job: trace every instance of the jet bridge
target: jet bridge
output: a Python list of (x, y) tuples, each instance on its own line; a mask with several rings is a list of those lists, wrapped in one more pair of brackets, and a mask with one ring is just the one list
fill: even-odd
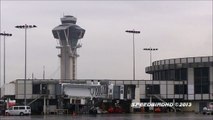
[(73, 97), (78, 98), (106, 98), (107, 96), (107, 87), (106, 85), (96, 84), (77, 84), (63, 83), (62, 86), (62, 90), (64, 95), (69, 98)]

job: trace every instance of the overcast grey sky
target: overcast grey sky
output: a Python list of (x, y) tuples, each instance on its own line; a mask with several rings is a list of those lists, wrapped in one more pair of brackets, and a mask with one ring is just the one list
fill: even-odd
[(31, 78), (32, 72), (36, 78), (42, 78), (43, 65), (46, 69), (46, 78), (59, 78), (59, 59), (57, 56), (60, 52), (55, 48), (57, 43), (52, 34), (51, 30), (55, 27), (60, 24), (60, 19), (63, 15), (72, 15), (77, 17), (77, 24), (86, 30), (85, 37), (81, 40), (82, 46), (78, 52), (80, 56), (78, 59), (78, 78), (97, 79), (132, 79), (132, 35), (124, 32), (128, 29), (140, 30), (142, 34), (135, 35), (136, 59), (136, 79), (149, 79), (149, 75), (145, 74), (145, 67), (149, 65), (149, 52), (142, 49), (146, 47), (157, 47), (159, 50), (153, 53), (153, 60), (157, 60), (183, 57), (206, 56), (212, 55), (212, 1), (152, 1), (99, 1), (48, 1), (1, 1), (1, 31), (5, 31), (14, 35), (6, 39), (6, 79), (7, 83), (19, 78), (24, 78), (24, 30), (17, 29), (13, 26), (25, 24), (36, 24), (38, 28), (28, 30), (28, 67), (27, 65), (28, 72), (27, 77)]

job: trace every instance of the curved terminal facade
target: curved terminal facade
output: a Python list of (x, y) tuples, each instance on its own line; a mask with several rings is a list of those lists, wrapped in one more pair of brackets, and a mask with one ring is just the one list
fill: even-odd
[[(200, 109), (202, 109), (202, 106), (205, 106), (206, 102), (210, 102), (213, 101), (213, 56), (207, 56), (205, 57), (190, 57), (186, 58), (168, 59), (156, 61), (152, 63), (152, 66), (146, 67), (146, 73), (148, 73), (152, 75), (153, 82), (160, 82), (160, 86), (159, 93), (162, 95), (170, 96), (172, 98), (177, 100), (178, 99), (184, 101), (191, 101), (195, 102), (195, 106), (199, 106)], [(162, 87), (162, 86), (161, 82), (165, 82), (167, 83), (166, 88)]]

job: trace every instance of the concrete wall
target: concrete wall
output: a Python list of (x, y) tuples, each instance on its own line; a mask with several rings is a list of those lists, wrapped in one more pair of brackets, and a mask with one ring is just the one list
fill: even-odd
[[(15, 98), (18, 99), (24, 99), (24, 80), (17, 80), (15, 83), (15, 96), (16, 94)], [(32, 80), (26, 80), (26, 98), (28, 99), (32, 99)]]
[(1, 97), (6, 96), (10, 95), (8, 96), (12, 95), (15, 95), (15, 84), (13, 83), (6, 83), (8, 84), (4, 84), (2, 87), (1, 92)]
[(50, 91), (49, 92), (48, 98), (51, 99), (55, 99), (56, 98), (55, 94), (56, 96), (56, 88), (55, 84), (48, 84), (48, 88), (46, 88)]
[(135, 89), (135, 100), (134, 98), (133, 102), (140, 102), (140, 89), (141, 88), (137, 87)]
[(168, 81), (167, 84), (168, 82), (167, 87), (167, 98), (171, 99), (174, 98), (174, 85), (173, 81)]
[[(76, 64), (77, 60), (76, 56), (75, 58), (70, 56), (71, 52), (71, 50), (70, 46), (68, 46), (64, 45), (61, 49), (60, 59), (61, 65), (61, 79), (76, 79), (77, 71), (77, 66)], [(75, 65), (73, 65), (73, 60), (74, 62)]]
[(194, 100), (194, 68), (188, 68), (188, 100)]

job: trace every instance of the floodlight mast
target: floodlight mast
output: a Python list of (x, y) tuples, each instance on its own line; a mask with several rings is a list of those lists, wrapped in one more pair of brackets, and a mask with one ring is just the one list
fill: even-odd
[(140, 33), (140, 31), (135, 31), (134, 29), (132, 30), (127, 30), (124, 32), (131, 33), (133, 34), (133, 80), (135, 80), (135, 75), (136, 77), (135, 72), (135, 43), (134, 34), (141, 34)]
[(19, 25), (15, 26), (15, 28), (22, 29), (26, 30), (25, 31), (25, 71), (24, 86), (24, 105), (26, 105), (26, 84), (27, 70), (27, 29), (35, 28), (38, 26), (34, 25), (30, 25), (24, 24), (26, 25)]
[[(5, 45), (5, 39), (6, 39), (6, 37), (9, 37), (13, 35), (9, 33), (5, 33), (4, 31), (3, 33), (0, 33), (0, 36), (3, 36), (4, 38), (3, 40), (4, 40), (4, 47), (3, 48), (4, 48), (3, 63), (5, 64), (3, 65), (3, 72), (5, 72), (3, 74), (4, 77), (3, 77), (3, 84), (5, 84), (6, 83), (6, 70), (5, 69), (7, 68), (5, 67), (6, 66), (6, 45)], [(0, 49), (1, 49), (1, 46), (0, 46)], [(1, 45), (1, 44), (0, 44)], [(1, 53), (0, 53), (1, 54)], [(1, 58), (0, 59), (1, 59)]]
[[(159, 48), (154, 48), (150, 47), (148, 48), (144, 48), (143, 50), (151, 52), (150, 53), (150, 68), (152, 65), (152, 51), (157, 51), (158, 49)], [(150, 74), (150, 81), (152, 78), (152, 74)]]

